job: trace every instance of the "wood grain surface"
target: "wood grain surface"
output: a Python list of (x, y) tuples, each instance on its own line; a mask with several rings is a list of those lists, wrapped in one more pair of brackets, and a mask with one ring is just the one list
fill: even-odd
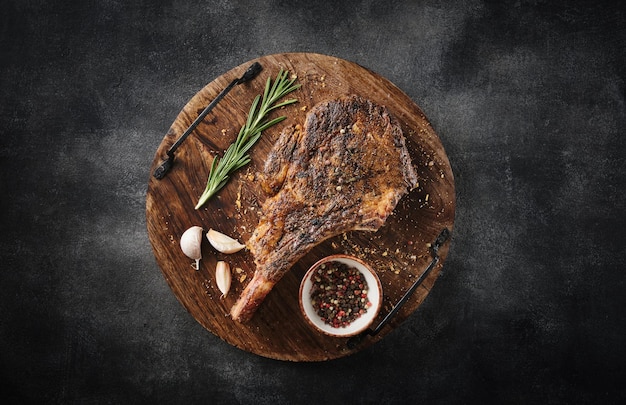
[[(236, 86), (203, 121), (177, 151), (174, 166), (164, 179), (157, 180), (151, 176), (148, 183), (146, 210), (148, 233), (158, 265), (177, 299), (201, 325), (230, 344), (243, 350), (274, 359), (294, 361), (321, 361), (342, 357), (363, 349), (378, 341), (398, 326), (421, 304), (436, 281), (447, 255), (450, 241), (440, 249), (441, 261), (396, 316), (377, 336), (365, 338), (357, 348), (348, 349), (345, 338), (328, 337), (317, 332), (302, 318), (298, 303), (299, 284), (308, 267), (324, 256), (340, 253), (358, 256), (370, 263), (378, 273), (383, 287), (383, 305), (375, 324), (383, 318), (430, 262), (428, 246), (446, 226), (452, 232), (455, 212), (455, 195), (453, 173), (440, 140), (419, 107), (405, 94), (386, 79), (356, 64), (333, 57), (306, 53), (291, 53), (265, 56), (245, 63), (220, 76), (200, 90), (184, 107), (173, 123), (156, 152), (150, 173), (161, 163), (167, 150), (217, 94), (257, 60), (265, 69), (251, 82)], [(301, 259), (270, 293), (250, 322), (243, 324), (234, 321), (227, 315), (254, 271), (253, 257), (246, 250), (229, 255), (217, 252), (207, 243), (203, 243), (203, 258), (198, 272), (191, 267), (192, 261), (183, 254), (179, 246), (180, 235), (188, 228), (197, 224), (207, 230), (212, 228), (246, 242), (259, 220), (261, 203), (266, 199), (256, 180), (268, 153), (284, 126), (303, 122), (307, 112), (319, 102), (349, 94), (358, 94), (387, 107), (401, 124), (413, 162), (420, 177), (419, 185), (400, 201), (393, 214), (378, 232), (350, 232), (323, 242)], [(262, 92), (268, 76), (274, 79), (281, 68), (297, 76), (301, 88), (288, 96), (298, 98), (298, 103), (274, 112), (272, 116), (287, 115), (286, 120), (264, 132), (260, 140), (251, 151), (252, 163), (235, 173), (226, 187), (200, 210), (193, 209), (204, 189), (213, 157), (221, 154), (235, 138), (245, 120), (253, 98)], [(233, 281), (230, 293), (221, 300), (215, 281), (215, 267), (218, 260), (226, 260), (232, 268)]]

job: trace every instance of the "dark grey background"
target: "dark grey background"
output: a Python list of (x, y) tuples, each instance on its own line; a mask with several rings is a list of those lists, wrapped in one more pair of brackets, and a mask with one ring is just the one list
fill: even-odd
[[(64, 403), (447, 403), (615, 403), (626, 399), (625, 198), (626, 175), (625, 106), (626, 19), (617, 2), (491, 1), (159, 1), (2, 1), (0, 24), (0, 231), (0, 396), (13, 402)], [(327, 363), (297, 364), (265, 359), (234, 348), (204, 330), (176, 301), (154, 260), (145, 225), (145, 193), (153, 154), (180, 109), (200, 88), (231, 68), (261, 55), (299, 51), (323, 53), (356, 62), (390, 79), (424, 109), (447, 150), (456, 177), (457, 211), (453, 243), (443, 274), (423, 306), (385, 340), (355, 355)]]

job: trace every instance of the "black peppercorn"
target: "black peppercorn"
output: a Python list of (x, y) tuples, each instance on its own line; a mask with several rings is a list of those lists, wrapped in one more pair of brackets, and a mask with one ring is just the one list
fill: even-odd
[(368, 286), (364, 276), (360, 271), (341, 262), (332, 261), (321, 265), (316, 269), (313, 279), (313, 283), (310, 293), (312, 304), (320, 318), (326, 323), (334, 327), (345, 327), (364, 314), (372, 304), (367, 297)]

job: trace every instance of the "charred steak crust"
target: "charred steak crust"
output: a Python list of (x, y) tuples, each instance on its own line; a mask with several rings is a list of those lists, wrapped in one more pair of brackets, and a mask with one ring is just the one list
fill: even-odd
[(285, 128), (269, 155), (261, 177), (262, 188), (268, 195), (262, 207), (263, 214), (247, 246), (255, 258), (256, 270), (253, 279), (246, 287), (231, 312), (233, 319), (244, 322), (249, 319), (271, 289), (295, 263), (316, 245), (329, 238), (352, 230), (375, 231), (381, 227), (400, 199), (417, 184), (418, 178), (411, 161), (400, 125), (385, 108), (359, 96), (352, 95), (318, 104), (308, 112), (303, 128), (299, 125)]

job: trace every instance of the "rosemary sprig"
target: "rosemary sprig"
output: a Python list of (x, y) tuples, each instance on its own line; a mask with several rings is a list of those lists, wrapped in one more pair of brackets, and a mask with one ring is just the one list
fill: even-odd
[(271, 77), (268, 77), (262, 97), (258, 94), (253, 101), (246, 122), (242, 127), (234, 143), (229, 146), (221, 159), (217, 155), (213, 160), (209, 174), (206, 187), (194, 209), (199, 209), (222, 188), (226, 185), (231, 174), (251, 161), (248, 151), (259, 139), (263, 131), (287, 118), (285, 115), (269, 120), (265, 119), (270, 112), (278, 108), (295, 103), (298, 99), (291, 99), (277, 103), (282, 97), (299, 88), (301, 84), (294, 84), (296, 78), (289, 79), (288, 72), (281, 69), (272, 85)]

